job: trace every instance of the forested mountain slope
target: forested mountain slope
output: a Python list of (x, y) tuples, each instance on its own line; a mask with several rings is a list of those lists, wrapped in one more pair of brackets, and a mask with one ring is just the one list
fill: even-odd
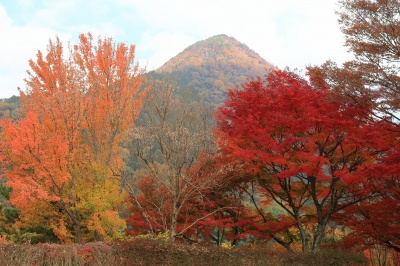
[(172, 77), (178, 79), (180, 86), (187, 86), (205, 93), (206, 98), (213, 103), (220, 104), (225, 100), (226, 90), (242, 84), (249, 78), (253, 78), (259, 76), (263, 77), (272, 70), (276, 68), (251, 49), (246, 45), (227, 35), (221, 34), (198, 42), (188, 47), (167, 62), (162, 66), (153, 72), (158, 78), (168, 78)]

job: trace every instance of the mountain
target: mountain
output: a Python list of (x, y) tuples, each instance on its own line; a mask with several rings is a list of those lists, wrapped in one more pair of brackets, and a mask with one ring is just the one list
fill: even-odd
[(20, 111), (21, 107), (20, 104), (20, 100), (18, 96), (13, 96), (9, 98), (0, 99), (0, 119), (5, 118), (9, 118), (13, 120), (17, 120), (20, 116)]
[[(270, 71), (277, 68), (269, 63), (246, 45), (227, 35), (221, 34), (198, 42), (188, 47), (171, 59), (158, 69), (147, 74), (154, 74), (158, 78), (174, 78), (178, 80), (181, 91), (190, 86), (196, 92), (204, 93), (209, 103), (216, 104), (221, 104), (226, 98), (226, 91), (240, 85), (245, 82), (247, 78), (253, 78), (259, 76), (263, 77)], [(8, 99), (0, 99), (0, 118), (7, 117), (16, 120), (20, 115), (20, 110), (19, 97), (13, 96)]]
[(253, 78), (259, 76), (264, 76), (276, 67), (269, 63), (246, 45), (229, 36), (222, 34), (198, 42), (188, 47), (171, 59), (158, 69), (154, 71), (156, 77), (165, 78), (173, 77), (178, 79), (180, 86), (187, 86), (205, 93), (207, 99), (213, 103), (220, 104), (226, 99), (226, 90), (239, 86), (245, 82), (247, 78)]

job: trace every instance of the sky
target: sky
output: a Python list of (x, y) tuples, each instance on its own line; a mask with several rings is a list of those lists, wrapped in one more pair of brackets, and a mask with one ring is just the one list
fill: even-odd
[(159, 67), (191, 44), (219, 34), (226, 34), (247, 45), (269, 62), (282, 69), (286, 67), (302, 70), (308, 65), (317, 65), (329, 60), (341, 63), (352, 58), (344, 46), (344, 39), (339, 26), (335, 12), (339, 7), (336, 0), (182, 0), (4, 0), (0, 0), (0, 98), (7, 98), (19, 94), (17, 88), (25, 89), (24, 79), (27, 75), (28, 59), (35, 59), (38, 50), (45, 51), (48, 41), (58, 36), (66, 46), (68, 42), (77, 43), (79, 33), (91, 32), (94, 37), (111, 37), (117, 42), (136, 45), (136, 58), (140, 65), (149, 70)]

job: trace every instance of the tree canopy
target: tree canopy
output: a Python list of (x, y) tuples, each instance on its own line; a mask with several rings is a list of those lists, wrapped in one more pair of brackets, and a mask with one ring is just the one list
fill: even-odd
[(124, 221), (117, 215), (124, 197), (119, 191), (119, 184), (112, 182), (110, 168), (118, 167), (122, 162), (118, 145), (125, 131), (131, 127), (141, 108), (143, 94), (140, 89), (142, 75), (134, 61), (134, 46), (128, 47), (123, 44), (115, 44), (111, 38), (99, 39), (96, 47), (90, 34), (81, 34), (79, 44), (68, 47), (69, 54), (64, 54), (65, 48), (58, 38), (49, 42), (47, 53), (38, 52), (36, 60), (29, 60), (30, 68), (26, 81), (27, 87), (26, 91), (21, 91), (21, 105), (24, 118), (14, 123), (10, 120), (3, 120), (2, 125), (3, 131), (1, 137), (2, 163), (9, 186), (13, 189), (10, 200), (20, 211), (21, 227), (35, 224), (51, 227), (55, 235), (63, 242), (103, 239), (116, 233), (119, 227), (124, 228)]

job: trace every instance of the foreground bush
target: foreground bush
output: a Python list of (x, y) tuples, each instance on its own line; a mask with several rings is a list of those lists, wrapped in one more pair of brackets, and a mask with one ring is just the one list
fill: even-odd
[(56, 266), (113, 265), (213, 265), (270, 265), (275, 266), (288, 265), (368, 265), (361, 255), (327, 252), (316, 255), (311, 254), (307, 255), (301, 254), (277, 253), (261, 248), (251, 248), (247, 247), (227, 249), (214, 247), (206, 247), (198, 245), (186, 245), (146, 239), (137, 239), (133, 241), (106, 243), (99, 242), (80, 245), (67, 245), (45, 244), (32, 245), (0, 244), (0, 265), (9, 266), (33, 265), (38, 266), (46, 265)]
[(69, 245), (47, 244), (39, 244), (35, 245), (25, 244), (0, 244), (0, 265), (11, 266), (20, 266), (24, 265), (40, 266), (44, 265), (53, 266), (64, 265), (62, 266), (99, 265), (115, 265), (113, 251), (112, 247), (100, 242), (96, 243), (89, 243), (81, 245)]
[(326, 252), (316, 255), (311, 254), (307, 255), (301, 254), (277, 253), (263, 248), (256, 248), (244, 247), (228, 249), (213, 247), (206, 247), (198, 245), (188, 245), (164, 243), (161, 241), (153, 241), (145, 239), (138, 239), (131, 242), (118, 242), (113, 244), (117, 256), (121, 259), (120, 263), (123, 265), (367, 265), (365, 259), (360, 255)]

